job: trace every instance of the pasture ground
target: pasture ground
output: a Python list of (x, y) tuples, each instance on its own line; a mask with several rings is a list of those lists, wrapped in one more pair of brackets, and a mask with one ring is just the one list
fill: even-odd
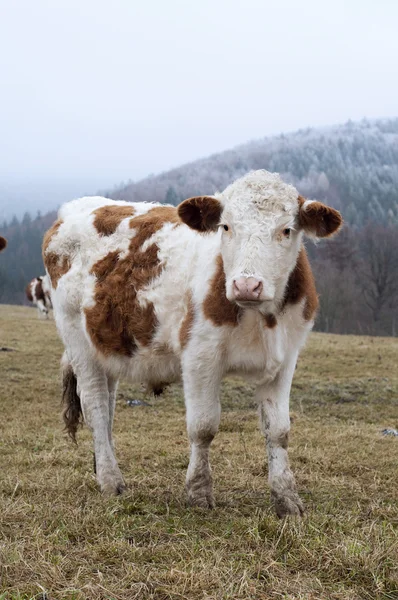
[(117, 455), (129, 489), (125, 496), (106, 500), (98, 492), (92, 468), (93, 454), (88, 428), (79, 431), (78, 446), (73, 445), (62, 430), (60, 401), (59, 368), (61, 349), (53, 321), (39, 321), (35, 309), (0, 306), (0, 344), (14, 351), (0, 351), (0, 600), (166, 599), (319, 600), (398, 599), (398, 438), (381, 436), (381, 429), (398, 426), (398, 339), (391, 339), (313, 334), (298, 364), (292, 392), (292, 422), (290, 458), (307, 511), (303, 520), (278, 520), (271, 510), (267, 485), (264, 445), (258, 426), (250, 386), (235, 378), (224, 383), (222, 396), (223, 412), (221, 428), (211, 450), (217, 508), (211, 512), (186, 507), (184, 484), (188, 453), (181, 388), (173, 385), (160, 399), (146, 398), (151, 406), (127, 407), (128, 398), (144, 398), (139, 389), (123, 383), (118, 394), (115, 428)]

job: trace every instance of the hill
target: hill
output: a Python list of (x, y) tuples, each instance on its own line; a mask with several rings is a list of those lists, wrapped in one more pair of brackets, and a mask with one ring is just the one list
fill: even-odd
[(305, 129), (290, 134), (262, 139), (244, 144), (233, 149), (182, 166), (172, 170), (111, 191), (111, 197), (133, 201), (155, 201), (176, 204), (190, 196), (200, 194), (210, 194), (223, 189), (233, 180), (250, 170), (263, 168), (273, 172), (280, 172), (284, 179), (294, 184), (304, 196), (326, 201), (343, 212), (345, 220), (353, 226), (360, 227), (371, 221), (383, 224), (398, 223), (398, 118), (369, 121), (365, 120), (358, 123), (349, 122), (343, 125), (319, 129)]

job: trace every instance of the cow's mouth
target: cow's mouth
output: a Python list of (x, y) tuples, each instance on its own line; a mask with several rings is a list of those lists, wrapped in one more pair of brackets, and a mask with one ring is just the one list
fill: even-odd
[(264, 302), (261, 300), (241, 300), (237, 301), (238, 300), (235, 301), (238, 306), (242, 308), (248, 308), (259, 309)]

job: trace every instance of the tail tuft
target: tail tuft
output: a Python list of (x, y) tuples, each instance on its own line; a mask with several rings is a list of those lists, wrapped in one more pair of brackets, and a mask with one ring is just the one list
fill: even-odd
[(77, 380), (72, 368), (70, 365), (64, 365), (62, 374), (63, 384), (62, 401), (65, 407), (63, 413), (63, 417), (65, 425), (65, 429), (72, 440), (76, 443), (76, 434), (79, 426), (83, 426), (83, 416), (81, 406), (80, 398), (77, 392)]

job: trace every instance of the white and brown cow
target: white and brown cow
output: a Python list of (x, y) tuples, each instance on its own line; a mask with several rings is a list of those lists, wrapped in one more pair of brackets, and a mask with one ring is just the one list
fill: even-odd
[(64, 376), (65, 421), (70, 434), (74, 437), (82, 415), (93, 433), (97, 479), (103, 492), (115, 494), (124, 490), (124, 482), (114, 454), (112, 427), (118, 378), (144, 383), (155, 392), (173, 381), (183, 380), (191, 455), (186, 482), (190, 504), (206, 507), (214, 505), (209, 457), (209, 448), (220, 423), (220, 383), (225, 374), (238, 374), (256, 383), (261, 425), (266, 438), (271, 494), (278, 515), (302, 514), (303, 508), (288, 461), (289, 394), (298, 354), (312, 326), (318, 302), (313, 278), (303, 243), (303, 234), (323, 238), (338, 230), (342, 221), (339, 212), (319, 202), (302, 199), (294, 187), (283, 182), (278, 175), (261, 170), (252, 172), (234, 182), (222, 193), (188, 199), (177, 208), (147, 203), (129, 203), (97, 197), (78, 199), (60, 208), (59, 219), (44, 237), (43, 258), (51, 281), (55, 320), (65, 346), (63, 362)]
[(26, 294), (28, 301), (37, 306), (39, 316), (43, 316), (44, 318), (48, 318), (49, 310), (52, 306), (51, 299), (51, 290), (49, 278), (45, 275), (34, 278), (26, 287)]

